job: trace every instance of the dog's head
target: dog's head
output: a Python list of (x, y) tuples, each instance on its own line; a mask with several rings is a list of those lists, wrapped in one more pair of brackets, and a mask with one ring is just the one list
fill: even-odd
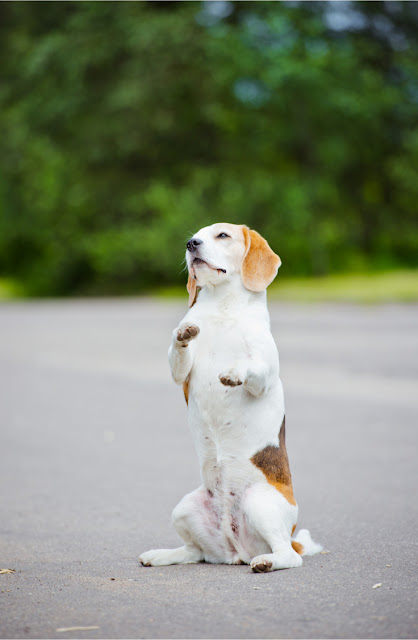
[(250, 291), (257, 292), (263, 291), (272, 282), (282, 261), (272, 250), (265, 239), (256, 232), (243, 225), (238, 225), (227, 223), (217, 223), (199, 230), (187, 243), (186, 257), (189, 274), (187, 289), (189, 293), (189, 308), (193, 305), (196, 300), (198, 287), (203, 287), (208, 284), (215, 286), (240, 276), (244, 287)]

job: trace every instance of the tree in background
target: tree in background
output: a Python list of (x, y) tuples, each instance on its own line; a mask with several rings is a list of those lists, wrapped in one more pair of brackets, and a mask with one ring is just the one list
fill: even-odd
[(250, 225), (264, 234), (283, 259), (284, 274), (319, 274), (337, 271), (416, 265), (418, 244), (416, 219), (418, 148), (417, 114), (418, 88), (416, 48), (418, 5), (408, 2), (217, 2), (52, 3), (4, 2), (0, 4), (0, 51), (2, 56), (0, 167), (0, 273), (20, 279), (29, 293), (41, 295), (140, 291), (154, 285), (184, 282), (181, 262), (186, 239), (201, 226), (222, 220)]

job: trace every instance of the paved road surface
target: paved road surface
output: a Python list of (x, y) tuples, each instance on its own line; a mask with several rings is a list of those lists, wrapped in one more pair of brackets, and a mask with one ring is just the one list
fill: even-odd
[[(16, 569), (13, 575), (0, 575), (0, 638), (417, 638), (416, 592), (417, 490), (416, 438), (418, 399), (418, 306), (354, 307), (271, 305), (273, 331), (279, 346), (287, 409), (287, 443), (302, 525), (330, 552), (306, 559), (302, 568), (254, 575), (247, 566), (194, 565), (144, 569), (136, 562), (140, 551), (179, 544), (170, 522), (170, 511), (181, 497), (199, 484), (198, 468), (186, 424), (186, 410), (181, 391), (170, 380), (166, 356), (171, 331), (183, 315), (184, 304), (133, 300), (86, 301), (3, 304), (0, 308), (0, 475), (1, 497), (0, 568)], [(99, 630), (57, 632), (58, 627), (99, 626)]]

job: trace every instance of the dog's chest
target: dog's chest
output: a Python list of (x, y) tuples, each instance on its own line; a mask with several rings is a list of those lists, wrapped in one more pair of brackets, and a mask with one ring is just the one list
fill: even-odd
[(194, 367), (195, 371), (199, 370), (199, 374), (204, 374), (205, 369), (213, 367), (218, 368), (224, 362), (231, 363), (231, 359), (237, 359), (249, 356), (249, 331), (248, 322), (235, 315), (221, 318), (216, 315), (199, 322), (200, 334), (196, 344), (196, 353), (194, 363)]
[[(237, 464), (237, 474), (242, 467), (242, 461), (247, 460), (262, 446), (269, 421), (266, 414), (271, 412), (271, 405), (276, 402), (274, 391), (257, 398), (250, 394), (243, 384), (232, 386), (221, 384), (220, 375), (232, 370), (237, 372), (244, 382), (247, 367), (251, 367), (253, 338), (255, 332), (272, 340), (268, 325), (264, 322), (257, 322), (248, 314), (242, 317), (234, 316), (218, 318), (210, 316), (196, 321), (200, 328), (200, 334), (196, 340), (194, 361), (189, 380), (189, 423), (203, 472), (212, 479), (215, 474), (224, 475), (225, 467), (232, 468), (236, 459), (241, 460)], [(273, 425), (274, 437), (278, 428)], [(276, 412), (280, 414), (280, 406)]]
[(203, 421), (207, 420), (213, 428), (218, 427), (229, 426), (236, 421), (244, 400), (244, 390), (242, 385), (234, 387), (222, 385), (219, 376), (226, 371), (238, 365), (239, 362), (250, 358), (249, 342), (245, 331), (245, 327), (235, 318), (218, 321), (206, 322), (202, 327), (196, 343), (196, 350), (193, 367), (190, 376), (190, 390), (193, 406), (199, 410), (200, 417)]

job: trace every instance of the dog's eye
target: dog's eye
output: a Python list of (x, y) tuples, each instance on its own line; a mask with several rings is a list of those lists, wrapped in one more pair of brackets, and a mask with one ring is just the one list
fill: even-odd
[(216, 237), (219, 238), (227, 238), (231, 237), (227, 234), (223, 232), (221, 233)]

